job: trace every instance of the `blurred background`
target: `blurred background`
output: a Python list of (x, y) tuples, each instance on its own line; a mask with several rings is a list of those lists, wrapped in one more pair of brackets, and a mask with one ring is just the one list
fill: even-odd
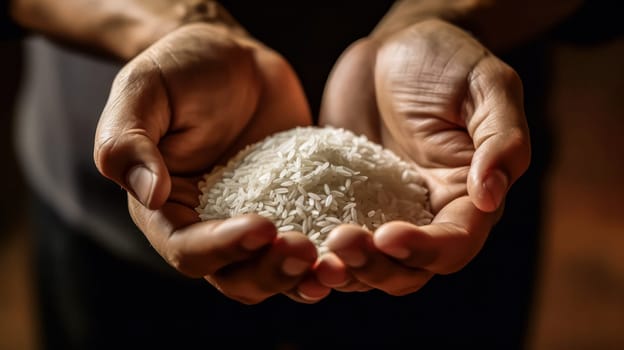
[[(624, 39), (619, 38), (594, 46), (581, 46), (561, 43), (556, 46), (552, 56), (553, 78), (549, 106), (549, 114), (555, 127), (555, 141), (556, 151), (544, 196), (547, 206), (539, 282), (535, 304), (532, 310), (531, 332), (529, 342), (531, 350), (554, 349), (624, 349), (624, 255), (621, 251), (624, 247), (624, 100)], [(1, 158), (4, 162), (0, 176), (2, 216), (0, 242), (0, 349), (37, 349), (36, 310), (32, 301), (33, 289), (30, 274), (29, 218), (23, 215), (28, 196), (14, 159), (11, 136), (13, 100), (18, 89), (21, 69), (20, 42), (5, 40), (0, 43), (0, 68)]]

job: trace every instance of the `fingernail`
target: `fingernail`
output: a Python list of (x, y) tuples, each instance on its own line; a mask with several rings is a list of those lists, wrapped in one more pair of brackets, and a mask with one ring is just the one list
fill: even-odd
[(337, 283), (331, 283), (323, 282), (322, 284), (327, 287), (330, 288), (339, 288), (343, 287), (347, 285), (352, 281), (348, 279), (346, 279)]
[(130, 170), (127, 177), (128, 183), (132, 192), (133, 192), (135, 196), (143, 205), (148, 206), (150, 202), (153, 191), (153, 188), (155, 184), (155, 174), (144, 166), (142, 165), (137, 165)]
[(304, 272), (311, 266), (310, 262), (299, 259), (297, 258), (289, 257), (284, 260), (282, 266), (282, 270), (286, 275), (294, 277), (300, 275)]
[(261, 247), (269, 243), (269, 242), (266, 237), (257, 234), (251, 233), (245, 237), (241, 242), (241, 246), (245, 249), (251, 251), (256, 250)]
[(366, 263), (366, 256), (359, 251), (352, 251), (347, 250), (336, 253), (345, 264), (351, 267), (356, 268), (363, 267)]
[(411, 252), (407, 248), (399, 246), (391, 246), (389, 247), (383, 247), (382, 251), (386, 254), (391, 256), (397, 259), (406, 259), (410, 256)]
[(483, 186), (486, 192), (489, 196), (494, 206), (493, 210), (497, 209), (500, 206), (508, 187), (508, 181), (506, 176), (499, 170), (495, 170), (483, 181)]
[(319, 300), (323, 298), (323, 296), (319, 297), (313, 297), (309, 296), (302, 292), (303, 291), (298, 290), (297, 293), (300, 297), (308, 301), (315, 301)]

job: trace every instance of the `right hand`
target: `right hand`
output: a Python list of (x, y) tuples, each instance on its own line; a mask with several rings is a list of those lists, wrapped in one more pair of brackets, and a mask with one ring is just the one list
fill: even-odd
[(530, 137), (523, 106), (522, 82), (515, 71), (495, 56), (463, 29), (442, 20), (430, 19), (415, 23), (389, 35), (365, 38), (350, 47), (342, 56), (328, 80), (320, 116), (321, 124), (345, 128), (361, 134), (391, 150), (417, 167), (429, 190), (431, 210), (434, 215), (432, 224), (420, 226), (400, 221), (386, 223), (373, 234), (357, 226), (343, 225), (333, 230), (326, 241), (328, 248), (350, 267), (351, 281), (340, 290), (378, 289), (393, 295), (404, 295), (417, 291), (436, 274), (449, 274), (459, 271), (479, 253), (491, 230), (503, 212), (504, 199), (510, 187), (527, 169), (530, 161)]
[(222, 163), (245, 146), (276, 132), (311, 123), (309, 108), (299, 81), (290, 66), (281, 56), (239, 31), (217, 24), (198, 23), (183, 26), (162, 38), (127, 64), (116, 77), (107, 103), (100, 118), (95, 139), (94, 158), (99, 171), (128, 191), (129, 211), (133, 220), (159, 254), (176, 269), (187, 276), (204, 278), (228, 297), (247, 304), (257, 303), (275, 294), (283, 293), (300, 302), (309, 302), (294, 292), (317, 259), (316, 247), (301, 233), (293, 232), (278, 234), (274, 225), (266, 219), (253, 214), (229, 219), (201, 222), (194, 208), (198, 205), (198, 180), (216, 164)]

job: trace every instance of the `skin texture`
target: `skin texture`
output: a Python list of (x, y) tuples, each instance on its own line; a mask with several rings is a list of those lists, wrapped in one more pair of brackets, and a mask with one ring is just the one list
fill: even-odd
[(99, 171), (128, 190), (130, 215), (163, 258), (182, 273), (192, 277), (203, 277), (227, 296), (251, 305), (281, 292), (299, 302), (316, 303), (335, 289), (346, 292), (379, 289), (395, 296), (416, 292), (434, 275), (458, 272), (477, 254), (503, 210), (505, 194), (517, 178), (527, 169), (530, 158), (529, 135), (524, 114), (521, 82), (516, 73), (467, 32), (437, 17), (466, 24), (492, 47), (498, 49), (542, 31), (577, 6), (552, 3), (551, 11), (533, 26), (527, 26), (512, 40), (498, 40), (498, 32), (487, 28), (508, 24), (496, 13), (518, 13), (511, 4), (495, 2), (429, 1), (399, 1), (372, 34), (349, 47), (334, 67), (325, 90), (320, 116), (321, 124), (348, 128), (384, 145), (417, 165), (429, 185), (434, 221), (422, 228), (405, 222), (392, 222), (381, 227), (373, 234), (353, 225), (341, 225), (331, 233), (327, 242), (330, 252), (319, 257), (311, 243), (299, 232), (277, 233), (274, 226), (261, 217), (250, 215), (222, 221), (200, 222), (195, 212), (199, 176), (236, 153), (241, 148), (275, 132), (310, 123), (309, 109), (295, 74), (282, 57), (246, 35), (233, 19), (178, 27), (139, 55), (118, 74), (97, 130), (94, 155)]
[(242, 27), (213, 0), (14, 0), (9, 2), (13, 19), (20, 25), (77, 48), (128, 63), (116, 78), (98, 126), (93, 155), (100, 172), (129, 191), (128, 207), (133, 220), (164, 259), (185, 275), (206, 279), (227, 296), (245, 303), (256, 303), (280, 292), (300, 302), (316, 302), (329, 294), (330, 290), (361, 291), (377, 288), (398, 296), (416, 291), (435, 274), (458, 271), (476, 255), (502, 211), (506, 191), (526, 169), (530, 158), (529, 137), (522, 108), (522, 88), (517, 74), (464, 31), (448, 23), (460, 23), (496, 53), (519, 44), (544, 31), (579, 7), (581, 1), (399, 0), (370, 36), (351, 45), (338, 61), (326, 86), (320, 122), (360, 132), (418, 164), (430, 188), (435, 219), (431, 225), (419, 227), (397, 221), (380, 227), (375, 234), (345, 224), (332, 231), (328, 244), (332, 251), (317, 258), (315, 248), (299, 232), (277, 234), (274, 226), (261, 217), (251, 215), (223, 221), (200, 222), (195, 211), (199, 176), (247, 145), (275, 132), (311, 123), (307, 103), (295, 74), (282, 57), (246, 35)]
[[(132, 60), (116, 77), (109, 98), (98, 125), (93, 158), (102, 174), (120, 184), (129, 191), (129, 211), (134, 221), (163, 258), (182, 273), (191, 277), (203, 277), (227, 296), (244, 303), (257, 303), (277, 293), (285, 293), (298, 301), (307, 302), (297, 294), (287, 292), (294, 289), (317, 259), (315, 246), (301, 233), (293, 232), (278, 234), (273, 224), (262, 217), (250, 215), (219, 221), (200, 222), (194, 209), (198, 204), (197, 182), (202, 174), (226, 160), (247, 144), (259, 141), (267, 135), (311, 122), (309, 109), (298, 80), (288, 63), (278, 54), (245, 35), (215, 24), (191, 24), (172, 32)], [(313, 287), (327, 294), (329, 289), (317, 284)]]
[(251, 305), (281, 292), (299, 302), (318, 302), (334, 289), (342, 291), (364, 291), (375, 288), (396, 296), (416, 292), (435, 274), (452, 273), (462, 268), (477, 254), (502, 211), (502, 203), (509, 186), (524, 172), (530, 159), (529, 138), (523, 111), (521, 82), (515, 73), (463, 30), (440, 20), (425, 20), (386, 36), (365, 38), (351, 46), (339, 60), (329, 80), (322, 105), (321, 122), (363, 133), (418, 165), (429, 186), (435, 219), (431, 225), (419, 227), (403, 222), (387, 223), (374, 234), (351, 225), (341, 225), (331, 233), (327, 242), (330, 252), (317, 258), (315, 247), (300, 232), (277, 233), (273, 225), (261, 217), (250, 215), (222, 221), (199, 222), (196, 212), (199, 176), (228, 159), (244, 146), (275, 132), (310, 123), (309, 109), (297, 78), (283, 58), (243, 33), (215, 24), (189, 24), (164, 37), (130, 62), (117, 76), (97, 130), (94, 157), (100, 172), (129, 190), (129, 211), (135, 222), (163, 258), (182, 273), (192, 277), (202, 277), (230, 298)]
[(530, 158), (529, 134), (524, 114), (521, 82), (516, 73), (463, 30), (441, 20), (425, 20), (384, 37), (363, 39), (348, 48), (335, 67), (328, 81), (321, 111), (321, 124), (347, 128), (365, 135), (416, 164), (429, 187), (434, 218), (432, 224), (420, 227), (404, 222), (386, 223), (373, 234), (355, 226), (341, 225), (328, 236), (327, 246), (347, 265), (343, 290), (379, 289), (393, 295), (403, 295), (419, 290), (433, 275), (453, 273), (465, 266), (480, 250), (490, 230), (502, 213), (504, 198), (511, 184), (527, 169)]
[(71, 47), (98, 55), (127, 62), (160, 38), (183, 25), (198, 22), (222, 24), (235, 31), (241, 31), (242, 27), (215, 1), (205, 0), (66, 0), (62, 1), (52, 0), (10, 0), (9, 4), (12, 17), (20, 25)]

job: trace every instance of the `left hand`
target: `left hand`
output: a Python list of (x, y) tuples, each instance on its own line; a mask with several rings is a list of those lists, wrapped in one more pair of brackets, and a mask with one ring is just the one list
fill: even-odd
[(404, 295), (418, 290), (435, 274), (448, 274), (460, 270), (480, 251), (491, 229), (502, 214), (504, 198), (511, 185), (527, 169), (530, 159), (529, 135), (523, 108), (522, 84), (515, 71), (491, 53), (468, 33), (448, 23), (438, 20), (425, 20), (384, 38), (364, 38), (347, 49), (333, 70), (327, 85), (321, 110), (321, 124), (349, 129), (389, 148), (405, 159), (415, 163), (428, 185), (434, 219), (430, 225), (420, 226), (398, 221), (386, 223), (373, 234), (355, 225), (341, 225), (331, 233), (327, 242), (333, 260), (337, 256), (347, 267), (346, 285), (337, 289), (345, 291), (379, 289), (393, 295)]
[[(225, 296), (246, 304), (258, 303), (276, 294), (284, 294), (299, 302), (312, 302), (297, 295), (296, 289), (316, 261), (317, 253), (313, 244), (300, 232), (278, 233), (274, 225), (265, 218), (252, 214), (221, 220), (201, 221), (196, 212), (199, 192), (197, 185), (202, 175), (234, 155), (242, 148), (272, 134), (311, 122), (308, 105), (297, 77), (287, 61), (277, 53), (240, 30), (235, 30), (222, 23), (196, 23), (183, 26), (165, 36), (124, 66), (114, 81), (109, 98), (98, 124), (94, 148), (94, 159), (101, 173), (129, 191), (128, 206), (132, 219), (158, 253), (174, 268), (186, 276), (205, 279)], [(316, 301), (328, 294), (328, 289), (306, 281), (302, 289)]]

